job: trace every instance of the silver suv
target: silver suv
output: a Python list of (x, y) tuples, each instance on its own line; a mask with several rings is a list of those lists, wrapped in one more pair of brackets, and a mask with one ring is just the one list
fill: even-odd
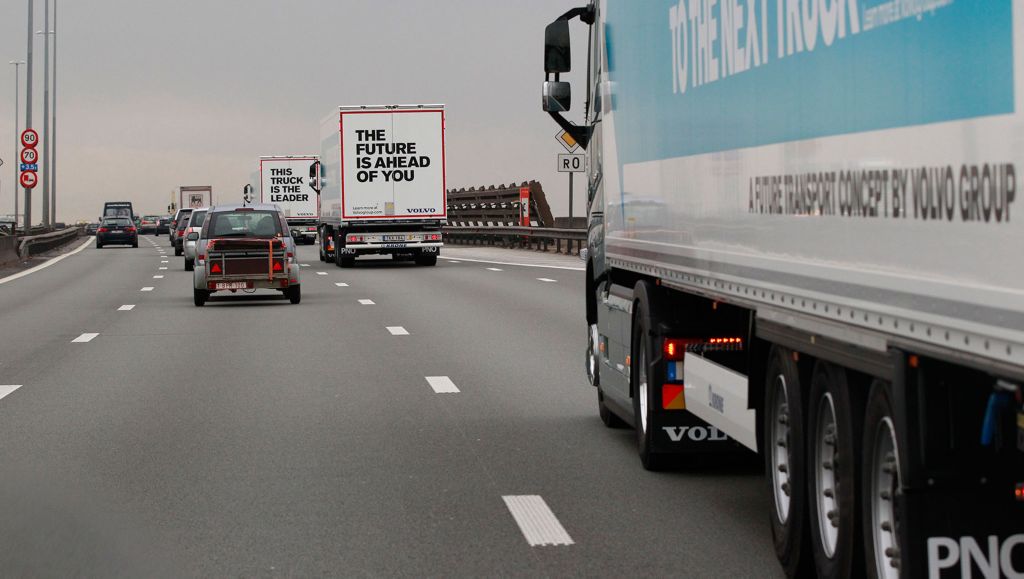
[(188, 235), (193, 242), (202, 238), (202, 243), (197, 246), (194, 270), (194, 304), (202, 307), (213, 292), (228, 291), (234, 293), (240, 290), (253, 293), (257, 290), (275, 290), (284, 294), (294, 305), (301, 301), (300, 270), (296, 258), (295, 242), (291, 236), (284, 214), (277, 205), (261, 204), (246, 206), (233, 204), (209, 207), (201, 232), (193, 232)]
[(200, 233), (208, 210), (204, 208), (194, 210), (188, 218), (188, 224), (184, 231), (183, 251), (184, 253), (184, 268), (187, 272), (193, 270), (196, 253), (196, 245), (201, 242), (201, 236), (197, 239), (190, 239), (189, 234), (194, 232)]

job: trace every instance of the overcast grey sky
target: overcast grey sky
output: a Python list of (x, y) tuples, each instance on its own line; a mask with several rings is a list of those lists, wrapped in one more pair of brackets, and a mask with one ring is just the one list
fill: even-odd
[[(59, 1), (58, 220), (95, 219), (104, 200), (132, 200), (140, 212), (163, 212), (178, 185), (212, 184), (216, 200), (236, 200), (259, 155), (318, 153), (319, 121), (339, 104), (445, 103), (447, 107), (448, 187), (477, 186), (540, 179), (557, 216), (567, 213), (567, 178), (555, 171), (557, 126), (539, 109), (544, 25), (583, 0), (105, 0)], [(0, 156), (6, 163), (0, 170), (0, 215), (13, 212), (14, 162), (14, 67), (5, 63), (25, 58), (27, 0), (4, 0), (0, 9), (0, 58), (5, 68), (0, 77)], [(582, 104), (585, 27), (574, 26), (576, 119)], [(41, 37), (36, 36), (34, 127), (42, 129), (43, 62)], [(576, 179), (576, 215), (583, 212), (583, 179)], [(35, 30), (43, 28), (43, 1), (35, 0)], [(24, 103), (25, 70), (22, 66), (22, 108)], [(37, 194), (33, 214), (38, 218), (40, 208)]]

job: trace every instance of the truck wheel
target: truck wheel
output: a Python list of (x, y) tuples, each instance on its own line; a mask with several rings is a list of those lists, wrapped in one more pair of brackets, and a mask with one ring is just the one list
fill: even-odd
[(437, 262), (437, 255), (419, 255), (415, 257), (415, 264), (422, 266), (435, 266)]
[(863, 572), (858, 570), (863, 558), (860, 553), (861, 534), (859, 525), (858, 492), (859, 478), (858, 474), (861, 442), (862, 408), (856, 404), (857, 394), (848, 383), (846, 372), (843, 368), (819, 361), (815, 366), (810, 392), (807, 436), (808, 464), (807, 483), (812, 547), (817, 575), (824, 578), (862, 576)]
[(867, 576), (882, 579), (898, 579), (902, 571), (901, 553), (905, 551), (899, 514), (903, 498), (900, 459), (901, 450), (896, 432), (891, 387), (888, 383), (876, 380), (870, 391), (864, 423), (862, 478), (862, 516), (867, 569)]
[(187, 271), (193, 271), (194, 269), (194, 260), (191, 260), (186, 258), (184, 261), (184, 270)]
[(206, 302), (209, 297), (210, 293), (208, 290), (194, 289), (194, 304), (198, 307), (202, 307)]
[(285, 290), (285, 295), (289, 299), (291, 304), (299, 304), (301, 300), (301, 285), (295, 285), (291, 286)]
[(318, 257), (320, 262), (326, 262), (327, 258), (325, 253), (324, 244), (321, 242), (317, 243), (318, 247)]
[(805, 576), (809, 574), (811, 560), (806, 522), (806, 506), (805, 427), (803, 395), (797, 366), (788, 350), (774, 346), (770, 352), (764, 392), (763, 421), (763, 442), (766, 480), (769, 487), (772, 509), (769, 517), (777, 557), (788, 577)]
[(176, 256), (180, 256), (183, 254), (183, 250), (179, 248), (175, 245), (174, 250), (174, 255)]
[(634, 298), (635, 304), (631, 340), (630, 389), (633, 396), (638, 454), (642, 464), (646, 470), (655, 471), (663, 470), (667, 465), (669, 456), (653, 452), (654, 434), (657, 430), (655, 410), (658, 403), (657, 373), (653, 371), (652, 358), (656, 351), (654, 338), (650, 331), (655, 327), (651, 291), (648, 282), (639, 281), (634, 289)]

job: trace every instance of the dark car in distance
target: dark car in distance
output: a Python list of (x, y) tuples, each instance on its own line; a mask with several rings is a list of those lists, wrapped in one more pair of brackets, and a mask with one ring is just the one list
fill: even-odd
[(96, 232), (96, 248), (101, 248), (112, 244), (129, 245), (136, 248), (138, 247), (138, 230), (131, 218), (125, 217), (109, 217), (103, 219), (99, 227)]
[(156, 231), (156, 235), (163, 234), (168, 234), (170, 230), (170, 224), (172, 217), (170, 216), (161, 216), (158, 220)]
[(100, 225), (98, 222), (90, 222), (85, 227), (85, 233), (88, 235), (95, 235)]

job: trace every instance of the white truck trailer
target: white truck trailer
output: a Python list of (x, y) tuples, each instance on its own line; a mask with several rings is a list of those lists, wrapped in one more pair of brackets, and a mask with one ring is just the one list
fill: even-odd
[(196, 209), (209, 207), (213, 204), (212, 197), (212, 186), (181, 186), (179, 189), (179, 208), (190, 209)]
[[(732, 452), (739, 444), (763, 456), (773, 541), (783, 569), (791, 576), (813, 573), (823, 577), (1024, 577), (1024, 229), (1016, 172), (1024, 161), (1024, 1), (733, 0), (661, 1), (602, 0), (566, 13), (546, 29), (544, 109), (587, 149), (589, 240), (586, 271), (587, 369), (605, 425), (634, 425), (641, 462), (650, 470), (699, 452)], [(571, 108), (571, 86), (559, 78), (572, 64), (587, 68), (583, 125), (573, 126), (561, 114)], [(570, 58), (570, 22), (577, 17), (589, 26), (588, 60)]]
[(301, 155), (297, 156), (262, 156), (259, 160), (259, 170), (250, 178), (255, 197), (262, 203), (276, 204), (281, 207), (286, 217), (292, 236), (297, 243), (314, 244), (317, 236), (317, 226), (319, 214), (319, 192), (314, 188), (315, 170), (319, 158), (314, 155)]
[(443, 105), (382, 105), (378, 106), (342, 106), (323, 121), (321, 132), (322, 149), (319, 176), (321, 195), (320, 220), (320, 258), (325, 261), (335, 261), (339, 267), (351, 267), (359, 255), (391, 255), (396, 259), (413, 259), (420, 265), (435, 265), (442, 246), (442, 228), (447, 218)]

